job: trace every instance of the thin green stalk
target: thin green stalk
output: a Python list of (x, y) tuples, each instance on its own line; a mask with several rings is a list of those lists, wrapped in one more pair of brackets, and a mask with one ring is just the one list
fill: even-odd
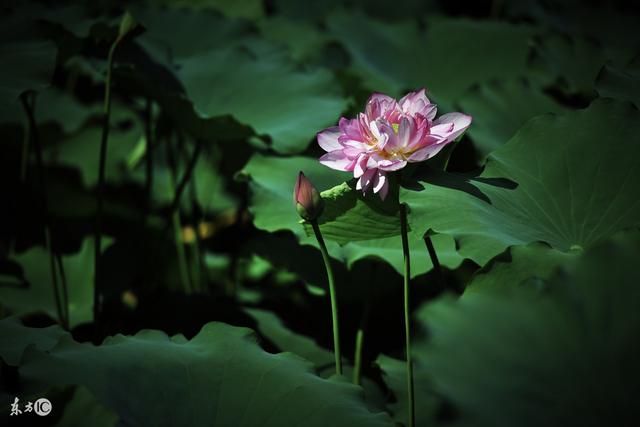
[(356, 335), (356, 340), (354, 360), (353, 383), (357, 385), (361, 385), (362, 367), (362, 359), (364, 344), (372, 303), (372, 291), (374, 290), (371, 284), (375, 278), (377, 264), (374, 264), (370, 271), (370, 275), (367, 287), (367, 293), (364, 304), (359, 326)]
[(153, 176), (153, 113), (152, 115), (153, 107), (153, 102), (149, 97), (146, 102), (145, 113), (145, 170), (146, 174), (145, 181), (145, 187), (147, 199), (147, 215), (151, 214), (152, 206)]
[(56, 260), (62, 284), (62, 306), (64, 314), (64, 319), (63, 328), (68, 330), (70, 321), (69, 308), (67, 281), (63, 262), (60, 254), (56, 254)]
[(338, 309), (334, 278), (330, 258), (323, 238), (318, 224), (316, 220), (310, 221), (319, 245), (327, 274), (329, 288), (332, 316), (332, 320), (336, 373), (342, 376), (342, 364), (339, 334)]
[(411, 342), (410, 338), (411, 334), (410, 327), (410, 289), (409, 285), (410, 279), (410, 254), (408, 240), (407, 213), (406, 204), (400, 204), (402, 245), (404, 257), (404, 316), (405, 332), (406, 354), (406, 364), (407, 388), (409, 404), (409, 427), (415, 426), (415, 412), (414, 391), (413, 370), (411, 350)]
[[(57, 275), (56, 266), (56, 257), (53, 248), (50, 230), (50, 222), (47, 197), (47, 193), (43, 157), (34, 113), (35, 105), (35, 95), (33, 95), (31, 106), (26, 92), (20, 96), (23, 109), (27, 118), (27, 133), (30, 138), (29, 143), (35, 148), (37, 172), (41, 194), (41, 200), (42, 208), (41, 212), (43, 216), (45, 239), (45, 247), (49, 255), (49, 261), (55, 305), (59, 321), (66, 330), (67, 322), (65, 314), (68, 310), (63, 307), (60, 295), (60, 288)], [(66, 289), (63, 289), (63, 295), (66, 295)]]
[(94, 341), (98, 341), (99, 337), (98, 333), (99, 329), (101, 312), (101, 291), (98, 286), (99, 268), (99, 260), (101, 252), (101, 246), (104, 198), (106, 166), (111, 110), (111, 90), (113, 63), (114, 52), (118, 44), (118, 40), (112, 44), (108, 54), (103, 110), (102, 131), (99, 158), (99, 173), (98, 178), (97, 201), (94, 252), (94, 303), (93, 307), (94, 313), (94, 326), (96, 333), (94, 337)]
[[(166, 140), (167, 156), (169, 161), (171, 172), (169, 178), (169, 186), (168, 190), (170, 195), (174, 197), (170, 212), (171, 212), (172, 226), (174, 233), (174, 242), (175, 242), (179, 273), (181, 284), (186, 294), (191, 294), (193, 288), (190, 279), (188, 268), (188, 263), (182, 235), (182, 225), (180, 215), (180, 205), (181, 193), (185, 186), (179, 185), (176, 189), (176, 183), (178, 172), (178, 168), (176, 162), (172, 159), (175, 159), (175, 153), (172, 146), (171, 138)], [(191, 173), (188, 169), (184, 175), (190, 177)], [(180, 184), (188, 182), (183, 179)]]
[(356, 343), (354, 363), (353, 382), (356, 385), (360, 385), (361, 381), (362, 354), (362, 350), (364, 343), (364, 337), (365, 335), (363, 327), (359, 327), (356, 334)]
[(29, 160), (30, 145), (31, 135), (31, 126), (28, 124), (25, 128), (23, 139), (22, 152), (21, 158), (20, 179), (22, 183), (25, 183), (26, 181), (27, 172)]
[(429, 255), (439, 283), (442, 290), (445, 286), (444, 276), (442, 270), (435, 248), (431, 239), (429, 235), (425, 233), (424, 239)]

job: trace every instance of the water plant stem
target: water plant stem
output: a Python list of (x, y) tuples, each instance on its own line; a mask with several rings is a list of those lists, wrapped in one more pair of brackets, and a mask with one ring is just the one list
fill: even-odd
[(99, 156), (99, 167), (97, 197), (96, 218), (94, 252), (94, 299), (93, 303), (94, 325), (95, 332), (94, 341), (98, 342), (99, 338), (101, 308), (101, 291), (99, 288), (99, 260), (101, 252), (102, 225), (103, 219), (106, 166), (109, 132), (110, 128), (111, 102), (111, 90), (113, 63), (113, 59), (115, 50), (118, 45), (119, 38), (111, 46), (108, 55), (103, 110), (101, 142)]
[(409, 427), (414, 427), (415, 423), (414, 381), (413, 380), (413, 369), (411, 352), (410, 295), (410, 289), (409, 285), (410, 279), (410, 254), (408, 240), (407, 213), (407, 208), (405, 204), (400, 204), (401, 231), (404, 260), (404, 315), (405, 333), (406, 355), (406, 373), (407, 389), (409, 404), (409, 412), (408, 416), (409, 422)]
[[(27, 120), (27, 128), (26, 132), (30, 141), (24, 142), (33, 146), (35, 150), (38, 181), (41, 193), (42, 212), (44, 227), (45, 247), (49, 255), (49, 261), (55, 305), (59, 321), (64, 328), (68, 330), (68, 318), (66, 313), (68, 313), (67, 300), (66, 279), (62, 284), (63, 288), (62, 290), (63, 300), (61, 300), (61, 293), (56, 266), (56, 254), (54, 253), (50, 229), (50, 222), (47, 195), (46, 183), (42, 148), (40, 144), (37, 126), (35, 120), (35, 94), (23, 93), (20, 98)], [(62, 277), (65, 277), (61, 261), (58, 265), (61, 271)], [(31, 104), (29, 101), (29, 95), (33, 95)]]
[(334, 349), (336, 372), (338, 375), (342, 375), (342, 364), (339, 333), (339, 321), (337, 300), (333, 272), (329, 255), (323, 238), (318, 224), (316, 220), (311, 220), (310, 222), (314, 231), (315, 236), (318, 242), (327, 274), (330, 297), (332, 317), (333, 336), (334, 342)]
[(431, 239), (429, 235), (425, 233), (424, 240), (434, 269), (441, 289), (444, 289), (445, 285), (444, 276), (442, 270), (435, 248)]

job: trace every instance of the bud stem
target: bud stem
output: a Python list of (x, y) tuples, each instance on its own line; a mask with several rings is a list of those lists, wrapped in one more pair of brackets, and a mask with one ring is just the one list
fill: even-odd
[(414, 383), (413, 378), (413, 369), (411, 352), (410, 311), (410, 289), (409, 285), (410, 277), (410, 254), (408, 240), (407, 214), (406, 205), (402, 203), (400, 207), (401, 230), (403, 251), (404, 255), (404, 314), (405, 332), (406, 354), (406, 365), (407, 387), (409, 406), (409, 427), (413, 427), (415, 423)]
[(328, 281), (331, 305), (334, 348), (336, 371), (337, 375), (342, 375), (342, 368), (340, 344), (339, 334), (338, 313), (338, 308), (333, 273), (330, 258), (318, 224), (316, 220), (310, 220), (313, 229), (324, 261)]

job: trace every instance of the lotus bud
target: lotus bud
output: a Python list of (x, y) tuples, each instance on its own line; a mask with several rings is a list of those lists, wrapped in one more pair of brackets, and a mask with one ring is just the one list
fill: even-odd
[(316, 220), (321, 214), (324, 208), (324, 203), (318, 191), (309, 179), (300, 171), (294, 188), (293, 197), (294, 205), (300, 217), (308, 221)]

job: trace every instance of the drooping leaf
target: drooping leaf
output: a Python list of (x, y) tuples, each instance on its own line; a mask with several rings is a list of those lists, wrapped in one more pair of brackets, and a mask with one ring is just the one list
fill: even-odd
[(179, 336), (171, 338), (159, 331), (143, 331), (134, 336), (116, 336), (108, 339), (100, 346), (76, 343), (69, 335), (62, 337), (57, 346), (46, 353), (29, 347), (21, 363), (20, 372), (23, 378), (45, 385), (61, 385), (76, 384), (86, 387), (103, 405), (117, 414), (121, 424), (139, 426), (152, 424), (159, 426), (186, 425), (226, 425), (249, 426), (260, 424), (267, 426), (297, 425), (314, 426), (333, 425), (356, 426), (392, 426), (387, 414), (373, 414), (366, 409), (359, 388), (339, 380), (325, 380), (311, 373), (311, 363), (290, 354), (268, 354), (258, 346), (250, 330), (219, 323), (208, 323), (191, 341)]
[(413, 229), (429, 229), (454, 236), (459, 240), (460, 253), (482, 265), (509, 246), (543, 241), (564, 252), (575, 246), (585, 248), (623, 229), (640, 224), (640, 194), (635, 184), (640, 178), (639, 148), (640, 114), (629, 104), (597, 99), (589, 108), (557, 116), (547, 115), (535, 118), (526, 123), (509, 142), (491, 154), (481, 175), (470, 180), (452, 176), (450, 182), (440, 183), (421, 182), (422, 189), (403, 189), (400, 198), (411, 206), (410, 222)]
[(535, 116), (547, 113), (559, 113), (567, 110), (552, 99), (523, 80), (516, 79), (482, 85), (468, 92), (460, 99), (459, 103), (463, 111), (473, 117), (473, 121), (467, 132), (473, 141), (475, 146), (483, 157), (507, 142), (525, 122)]

